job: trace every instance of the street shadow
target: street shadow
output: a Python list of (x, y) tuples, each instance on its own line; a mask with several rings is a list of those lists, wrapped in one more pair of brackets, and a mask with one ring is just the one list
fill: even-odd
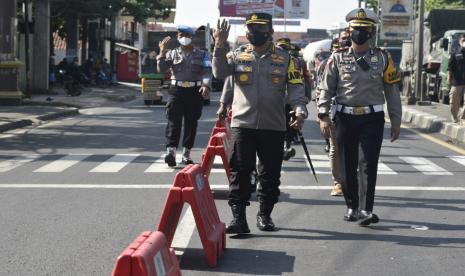
[(217, 267), (213, 268), (208, 267), (205, 255), (203, 249), (186, 249), (183, 255), (180, 265), (182, 270), (201, 271), (223, 273), (229, 273), (243, 275), (281, 275), (284, 273), (292, 273), (294, 270), (295, 256), (290, 256), (285, 252), (248, 249), (229, 248), (224, 251), (223, 255), (218, 262)]
[[(370, 241), (391, 243), (400, 245), (433, 248), (465, 248), (465, 238), (433, 237), (425, 237), (406, 235), (381, 234), (377, 231), (372, 234), (366, 232), (362, 233), (330, 231), (325, 230), (294, 228), (280, 228), (277, 232), (266, 234), (256, 234), (244, 235), (243, 239), (265, 238), (272, 239), (283, 239), (306, 240), (345, 241)], [(376, 226), (365, 227), (366, 229), (388, 231), (391, 227), (396, 228), (397, 226), (376, 225)], [(301, 233), (297, 235), (287, 234), (278, 234), (283, 231), (294, 232)], [(402, 228), (407, 228), (407, 225), (401, 225)], [(410, 228), (411, 222), (408, 222), (408, 228)]]
[(441, 211), (458, 211), (462, 212), (465, 211), (465, 208), (459, 207), (455, 205), (461, 205), (465, 206), (465, 200), (457, 199), (448, 199), (426, 198), (412, 198), (406, 197), (384, 196), (376, 196), (376, 205), (388, 207), (405, 208), (405, 209), (414, 208), (420, 208), (436, 210)]

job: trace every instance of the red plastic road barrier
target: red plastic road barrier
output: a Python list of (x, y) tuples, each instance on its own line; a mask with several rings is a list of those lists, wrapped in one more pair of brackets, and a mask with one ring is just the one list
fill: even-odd
[(220, 156), (222, 160), (226, 175), (230, 184), (231, 181), (230, 176), (230, 171), (229, 160), (231, 153), (232, 148), (231, 147), (231, 142), (226, 133), (218, 133), (212, 136), (206, 149), (202, 156), (202, 171), (206, 178), (209, 178), (212, 167), (213, 169), (214, 161), (216, 156)]
[[(177, 174), (173, 185), (168, 194), (158, 227), (158, 231), (162, 232), (167, 236), (168, 245), (171, 245), (184, 202), (190, 204), (205, 253), (207, 258), (207, 262), (210, 267), (215, 267), (226, 246), (225, 231), (226, 228), (224, 223), (220, 221), (214, 199), (208, 181), (203, 174), (199, 165), (196, 164), (187, 166)], [(178, 197), (179, 189), (181, 190), (181, 197)]]
[(118, 258), (114, 267), (112, 274), (114, 276), (180, 276), (181, 274), (178, 262), (173, 250), (168, 248), (166, 237), (162, 232), (157, 231), (153, 232), (147, 231), (141, 234), (137, 239), (126, 248)]

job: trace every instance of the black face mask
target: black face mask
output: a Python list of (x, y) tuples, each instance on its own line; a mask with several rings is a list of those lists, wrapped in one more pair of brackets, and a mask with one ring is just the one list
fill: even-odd
[(339, 45), (340, 43), (340, 47), (350, 47), (352, 45), (352, 41), (349, 39), (342, 39), (344, 40), (340, 40)]
[(372, 37), (370, 32), (364, 29), (353, 29), (351, 33), (351, 40), (355, 43), (359, 45), (361, 45), (368, 41), (371, 37)]
[(266, 32), (254, 31), (247, 31), (247, 32), (246, 36), (250, 43), (255, 46), (261, 46), (265, 44), (269, 39), (270, 37), (270, 33)]

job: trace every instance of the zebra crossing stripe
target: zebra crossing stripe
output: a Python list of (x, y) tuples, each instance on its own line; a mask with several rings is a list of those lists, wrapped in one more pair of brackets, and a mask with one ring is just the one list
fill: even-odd
[(398, 173), (393, 170), (385, 164), (382, 162), (378, 162), (378, 174), (381, 175), (397, 175)]
[(420, 157), (399, 156), (399, 158), (412, 166), (419, 171), (425, 175), (453, 175), (452, 173), (439, 166), (435, 164), (431, 161), (425, 158), (421, 157)]
[(122, 169), (139, 156), (141, 155), (139, 154), (117, 154), (112, 157), (106, 161), (102, 163), (90, 171), (90, 172), (95, 173), (114, 173), (118, 172)]
[[(159, 158), (155, 160), (155, 161), (150, 167), (145, 170), (145, 173), (167, 173), (174, 172), (175, 170), (175, 168), (171, 168), (166, 164), (164, 160), (164, 156), (163, 156)], [(176, 157), (176, 161), (177, 163), (181, 163), (182, 159), (182, 155), (181, 154), (177, 154)]]
[(91, 156), (91, 154), (87, 154), (83, 153), (85, 154), (69, 154), (44, 166), (34, 171), (34, 172), (47, 173), (58, 173), (62, 172), (71, 167), (75, 165), (81, 161)]
[(34, 160), (39, 158), (41, 156), (37, 154), (24, 154), (26, 155), (19, 156), (12, 159), (1, 162), (0, 163), (0, 173), (8, 172), (9, 171), (21, 166)]
[(464, 166), (465, 166), (465, 156), (449, 156), (448, 158)]
[[(311, 155), (312, 162), (314, 167), (317, 174), (321, 174), (323, 175), (327, 174), (331, 174), (331, 166), (328, 155)], [(381, 175), (394, 175), (398, 174), (398, 173), (394, 171), (389, 167), (387, 165), (380, 161), (378, 164), (378, 174)], [(311, 170), (310, 165), (304, 154), (304, 158), (306, 162), (308, 168)], [(326, 169), (324, 170), (317, 170), (319, 169)]]

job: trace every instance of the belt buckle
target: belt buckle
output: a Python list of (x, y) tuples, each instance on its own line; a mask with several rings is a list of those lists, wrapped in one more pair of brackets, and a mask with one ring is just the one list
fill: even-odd
[(365, 107), (361, 106), (363, 107), (353, 107), (353, 114), (356, 115), (364, 115), (366, 112)]
[(186, 81), (182, 81), (180, 85), (178, 85), (184, 88), (186, 88), (191, 87), (190, 82)]

